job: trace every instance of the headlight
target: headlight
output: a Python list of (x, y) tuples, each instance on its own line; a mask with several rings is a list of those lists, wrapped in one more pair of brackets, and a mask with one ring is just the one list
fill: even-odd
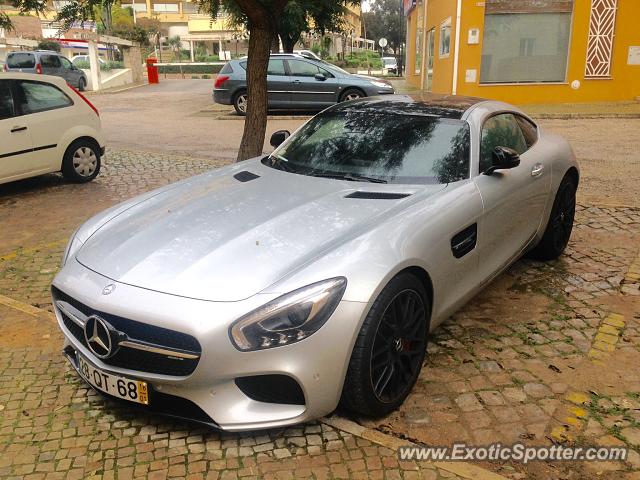
[(61, 266), (62, 267), (65, 265), (69, 257), (73, 255), (81, 248), (83, 244), (77, 237), (78, 230), (76, 230), (71, 237), (67, 245), (62, 259)]
[(249, 351), (260, 350), (292, 344), (304, 339), (316, 332), (328, 319), (332, 315), (341, 299), (346, 288), (347, 280), (343, 277), (337, 277), (309, 285), (277, 298), (242, 317), (231, 325), (229, 333), (232, 342), (236, 348), (242, 351)]
[(371, 83), (375, 86), (379, 88), (392, 88), (391, 85), (389, 85), (385, 83), (377, 81), (371, 81)]

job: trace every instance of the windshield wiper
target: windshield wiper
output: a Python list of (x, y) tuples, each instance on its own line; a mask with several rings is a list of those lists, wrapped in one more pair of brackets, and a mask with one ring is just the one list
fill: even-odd
[(315, 172), (310, 174), (310, 175), (323, 178), (328, 178), (345, 180), (352, 181), (361, 181), (373, 183), (388, 183), (387, 180), (380, 178), (367, 176), (354, 173), (347, 173), (341, 174), (331, 173)]

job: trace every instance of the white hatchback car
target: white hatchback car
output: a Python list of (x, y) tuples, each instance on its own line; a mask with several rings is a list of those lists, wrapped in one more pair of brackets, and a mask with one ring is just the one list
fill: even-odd
[(91, 181), (98, 175), (105, 146), (98, 110), (81, 94), (72, 88), (60, 77), (44, 75), (13, 73), (0, 74), (0, 184), (48, 173), (61, 171), (67, 180), (79, 183)]

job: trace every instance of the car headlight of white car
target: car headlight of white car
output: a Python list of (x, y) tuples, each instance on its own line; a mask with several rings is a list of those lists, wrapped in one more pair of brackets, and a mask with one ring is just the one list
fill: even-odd
[(336, 277), (306, 286), (279, 297), (245, 315), (232, 324), (229, 330), (231, 341), (238, 350), (245, 351), (262, 350), (295, 343), (308, 337), (320, 329), (333, 313), (343, 296), (347, 283), (346, 277)]
[(371, 83), (375, 86), (379, 88), (392, 88), (392, 86), (382, 82), (376, 81), (371, 81)]
[(78, 238), (78, 233), (79, 229), (74, 232), (69, 241), (67, 245), (62, 259), (61, 266), (62, 268), (66, 264), (67, 260), (77, 252), (81, 248), (83, 244)]

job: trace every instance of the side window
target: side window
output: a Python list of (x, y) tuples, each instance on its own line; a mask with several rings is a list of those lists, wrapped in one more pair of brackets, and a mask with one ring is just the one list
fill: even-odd
[(320, 67), (318, 67), (319, 73), (323, 74), (326, 78), (334, 78), (334, 75), (328, 71)]
[(288, 60), (290, 70), (292, 76), (296, 76), (313, 77), (320, 72), (318, 67), (310, 63), (304, 61), (298, 60)]
[(268, 65), (268, 70), (267, 75), (274, 75), (285, 76), (286, 74), (284, 63), (284, 61), (280, 59), (270, 59)]
[(17, 96), (17, 103), (19, 103), (23, 114), (28, 114), (65, 107), (73, 105), (72, 100), (65, 94), (55, 86), (45, 83), (29, 81), (22, 81), (18, 83)]
[(40, 63), (43, 68), (59, 68), (61, 65), (59, 57), (55, 55), (42, 55)]
[(60, 60), (62, 64), (62, 67), (66, 69), (72, 69), (72, 63), (67, 58), (61, 57), (60, 56)]
[(527, 148), (531, 148), (538, 140), (538, 136), (537, 127), (532, 122), (525, 118), (521, 116), (517, 115), (516, 120), (524, 136), (526, 142)]
[(14, 108), (12, 95), (11, 88), (11, 82), (7, 80), (0, 80), (0, 120), (8, 119), (14, 116)]
[(480, 173), (484, 172), (492, 163), (492, 153), (495, 147), (501, 146), (510, 148), (514, 150), (519, 154), (524, 153), (528, 148), (523, 134), (513, 114), (498, 114), (486, 120), (482, 128), (479, 169)]

